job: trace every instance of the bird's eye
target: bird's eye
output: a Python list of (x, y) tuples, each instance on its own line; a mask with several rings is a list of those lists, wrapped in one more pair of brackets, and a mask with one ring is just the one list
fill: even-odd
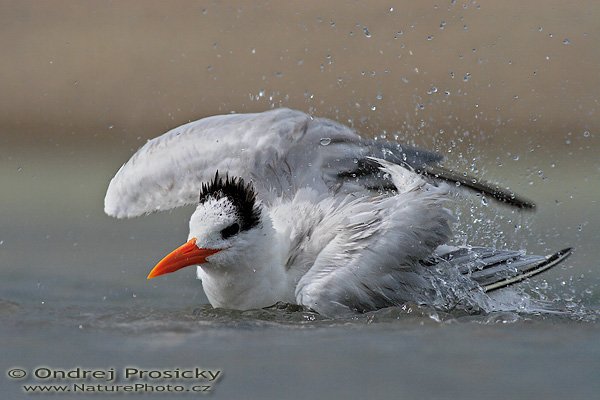
[(236, 234), (240, 231), (239, 223), (235, 223), (225, 228), (221, 231), (221, 235), (223, 239), (226, 239)]

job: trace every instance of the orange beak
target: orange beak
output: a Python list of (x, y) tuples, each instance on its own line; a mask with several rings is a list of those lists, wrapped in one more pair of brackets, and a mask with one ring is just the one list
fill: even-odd
[(196, 238), (192, 238), (186, 243), (173, 251), (161, 260), (151, 271), (147, 277), (147, 279), (151, 279), (157, 276), (177, 271), (178, 270), (187, 266), (205, 263), (207, 257), (221, 251), (217, 249), (201, 249), (196, 246)]

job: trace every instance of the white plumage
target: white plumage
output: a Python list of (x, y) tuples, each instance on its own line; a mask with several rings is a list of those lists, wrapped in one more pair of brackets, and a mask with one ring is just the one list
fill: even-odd
[[(240, 309), (265, 307), (280, 301), (301, 304), (327, 315), (367, 311), (411, 301), (443, 307), (486, 307), (485, 291), (499, 288), (547, 269), (570, 255), (570, 248), (549, 257), (526, 256), (522, 253), (481, 248), (461, 249), (444, 246), (451, 238), (452, 215), (448, 208), (448, 185), (435, 179), (461, 181), (461, 176), (439, 167), (440, 155), (394, 143), (363, 139), (348, 127), (326, 119), (315, 119), (298, 111), (279, 109), (258, 114), (245, 114), (210, 117), (182, 126), (148, 142), (118, 172), (109, 185), (105, 201), (106, 214), (118, 217), (130, 217), (189, 204), (198, 204), (190, 220), (189, 241), (158, 264), (148, 277), (170, 272), (188, 265), (198, 265), (198, 275), (212, 306)], [(500, 200), (524, 207), (530, 204), (504, 189), (475, 180), (470, 186)], [(414, 170), (430, 175), (423, 178)]]

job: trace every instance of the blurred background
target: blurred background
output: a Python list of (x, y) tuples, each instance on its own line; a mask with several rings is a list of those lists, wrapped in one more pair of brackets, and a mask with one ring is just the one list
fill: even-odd
[(523, 325), (498, 335), (493, 326), (479, 329), (465, 324), (422, 327), (423, 322), (353, 331), (257, 330), (209, 330), (220, 317), (209, 314), (202, 326), (192, 324), (199, 318), (191, 309), (207, 302), (192, 269), (148, 282), (145, 277), (156, 261), (187, 238), (189, 208), (121, 222), (103, 214), (104, 191), (115, 172), (144, 142), (186, 122), (215, 114), (262, 111), (277, 107), (290, 107), (348, 124), (367, 137), (381, 136), (438, 151), (446, 156), (446, 164), (507, 186), (538, 203), (535, 214), (484, 205), (476, 195), (460, 200), (457, 241), (523, 249), (542, 255), (572, 245), (576, 252), (567, 262), (525, 286), (543, 297), (599, 310), (598, 246), (600, 231), (600, 2), (545, 0), (516, 1), (264, 1), (64, 1), (0, 0), (0, 315), (2, 322), (3, 360), (7, 367), (61, 364), (95, 366), (145, 364), (151, 367), (197, 365), (199, 358), (209, 367), (225, 368), (227, 377), (220, 390), (231, 398), (245, 398), (249, 388), (269, 399), (293, 393), (309, 398), (316, 389), (326, 398), (343, 393), (345, 398), (386, 397), (399, 393), (429, 398), (463, 397), (465, 388), (494, 397), (592, 398), (597, 392), (598, 349), (597, 332), (581, 325), (552, 326)]

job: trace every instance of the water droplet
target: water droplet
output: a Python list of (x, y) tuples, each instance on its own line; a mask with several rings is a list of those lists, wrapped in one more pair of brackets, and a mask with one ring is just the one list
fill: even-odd
[(252, 48), (251, 51), (252, 54), (256, 54), (256, 49), (254, 48)]
[(451, 94), (450, 91), (446, 90), (444, 93), (444, 95), (449, 96)]
[(114, 127), (114, 125), (110, 125), (109, 124), (108, 129), (113, 129)]
[(378, 100), (382, 100), (383, 99), (383, 95), (380, 93), (379, 92), (376, 96), (377, 101)]
[(513, 156), (513, 160), (515, 161), (519, 161), (520, 157), (518, 154), (516, 154)]
[(463, 80), (466, 82), (470, 80), (471, 76), (472, 75), (468, 72), (464, 75)]
[(376, 107), (377, 106), (373, 105), (370, 107), (371, 111), (376, 111)]
[(460, 187), (461, 186), (461, 182), (457, 181), (456, 180), (455, 185), (456, 187)]
[(562, 43), (565, 45), (570, 45), (571, 43), (571, 41), (567, 38), (565, 38)]
[(426, 93), (430, 95), (438, 92), (438, 88), (434, 86), (433, 86), (427, 91), (428, 92)]
[(260, 90), (258, 94), (259, 97), (264, 97), (265, 93), (265, 92), (264, 90)]
[(321, 138), (319, 143), (321, 144), (319, 145), (325, 146), (329, 145), (331, 142), (331, 138), (327, 137), (325, 138)]
[(446, 25), (446, 21), (442, 20), (440, 23), (439, 27), (442, 31), (444, 29)]
[(433, 35), (428, 35), (427, 38), (428, 41), (434, 40), (432, 39), (434, 38)]
[(488, 202), (487, 198), (484, 196), (482, 196), (481, 203), (484, 207), (487, 207), (489, 203)]
[(586, 131), (583, 132), (583, 136), (587, 138), (588, 137), (590, 137), (590, 132), (586, 130)]
[(401, 30), (399, 31), (397, 31), (394, 36), (395, 39), (397, 39), (401, 36), (403, 35), (403, 31)]
[(369, 31), (367, 27), (363, 27), (363, 31), (365, 36), (368, 38), (372, 37), (371, 36), (371, 33)]

